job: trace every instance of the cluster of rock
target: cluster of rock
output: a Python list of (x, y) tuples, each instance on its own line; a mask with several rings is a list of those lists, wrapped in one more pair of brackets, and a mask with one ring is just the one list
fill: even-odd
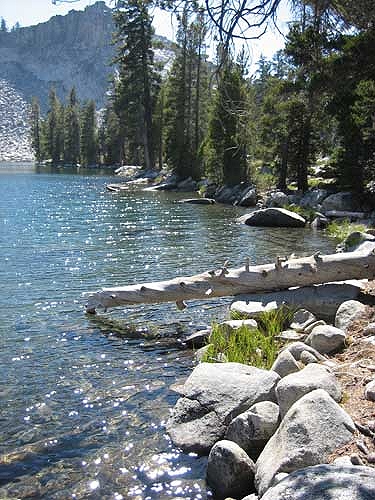
[(29, 121), (30, 107), (23, 96), (5, 80), (0, 79), (0, 161), (32, 161), (34, 157), (31, 146), (30, 133), (30, 123)]
[[(336, 363), (325, 356), (343, 349), (347, 341), (347, 331), (352, 322), (364, 315), (365, 305), (353, 300), (342, 303), (336, 314), (334, 326), (319, 320), (307, 310), (299, 310), (295, 314), (289, 330), (280, 334), (284, 340), (299, 339), (284, 346), (269, 371), (237, 363), (199, 363), (180, 390), (181, 395), (167, 424), (167, 429), (174, 443), (185, 451), (208, 455), (207, 480), (217, 499), (278, 500), (349, 498), (360, 500), (375, 498), (375, 470), (352, 457), (341, 458), (328, 465), (329, 457), (335, 450), (351, 441), (356, 432), (356, 426), (351, 418), (339, 404), (342, 398), (342, 390), (335, 375)], [(366, 385), (365, 397), (375, 402), (375, 380)]]

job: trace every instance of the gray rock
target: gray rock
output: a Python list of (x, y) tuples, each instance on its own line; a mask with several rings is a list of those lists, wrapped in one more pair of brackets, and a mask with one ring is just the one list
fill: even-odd
[(254, 460), (258, 458), (266, 443), (275, 432), (279, 424), (279, 406), (269, 401), (254, 404), (250, 409), (234, 418), (229, 425), (225, 435), (225, 439), (235, 442)]
[(270, 369), (279, 374), (281, 378), (282, 378), (292, 373), (299, 371), (301, 367), (300, 367), (295, 359), (292, 354), (287, 350), (283, 350), (278, 356)]
[(262, 500), (374, 500), (375, 496), (375, 469), (368, 467), (364, 467), (329, 465), (317, 465), (296, 471), (289, 475), (275, 486), (269, 489), (262, 498)]
[(228, 497), (240, 498), (254, 491), (254, 473), (255, 467), (254, 463), (242, 449), (236, 443), (227, 440), (223, 440), (216, 443), (212, 448), (208, 457), (207, 470), (207, 482), (213, 491), (217, 499), (224, 499)]
[(252, 495), (248, 495), (241, 500), (257, 500), (260, 498), (255, 494), (250, 494)]
[(373, 380), (366, 385), (365, 390), (365, 397), (367, 400), (375, 402), (375, 380)]
[(338, 192), (340, 193), (333, 194), (329, 196), (324, 199), (321, 205), (321, 209), (324, 213), (330, 211), (357, 211), (362, 209), (358, 196), (357, 196), (350, 192)]
[(370, 323), (365, 327), (363, 331), (363, 335), (367, 336), (368, 335), (374, 335), (375, 333), (375, 323), (371, 322), (373, 323)]
[(256, 205), (257, 201), (257, 192), (255, 187), (254, 186), (250, 186), (245, 189), (240, 195), (239, 201), (238, 201), (237, 205), (247, 207), (252, 207)]
[(265, 206), (268, 207), (277, 207), (281, 208), (284, 206), (289, 204), (290, 202), (288, 195), (281, 191), (277, 191), (272, 193), (271, 192), (265, 202)]
[(303, 351), (301, 354), (301, 356), (300, 361), (305, 365), (307, 365), (311, 363), (317, 363), (318, 361), (316, 357), (314, 355), (307, 351)]
[(313, 190), (306, 192), (300, 201), (300, 205), (305, 208), (314, 208), (318, 206), (329, 194), (327, 190), (323, 189), (313, 189)]
[(197, 347), (201, 347), (205, 345), (206, 344), (211, 333), (211, 328), (206, 328), (208, 329), (201, 330), (185, 338), (183, 341), (187, 346), (196, 348)]
[[(197, 363), (201, 363), (204, 357), (211, 345), (212, 344), (208, 344), (200, 348), (195, 352), (194, 356)], [(182, 394), (183, 389), (180, 391)]]
[(281, 332), (280, 333), (277, 337), (279, 339), (283, 341), (298, 341), (302, 340), (306, 337), (306, 333), (299, 333), (294, 330), (289, 329)]
[(344, 347), (347, 335), (344, 331), (338, 328), (328, 325), (323, 325), (319, 326), (316, 326), (308, 336), (304, 342), (309, 345), (315, 349), (322, 354), (327, 354), (335, 352)]
[(352, 322), (360, 318), (365, 314), (366, 310), (366, 306), (360, 302), (353, 300), (349, 300), (342, 303), (338, 309), (336, 313), (335, 320), (335, 326), (346, 332), (350, 326)]
[(319, 320), (312, 323), (306, 327), (304, 331), (306, 335), (310, 334), (313, 329), (317, 326), (321, 326), (326, 324), (324, 320)]
[(346, 455), (342, 456), (340, 456), (335, 459), (332, 463), (332, 465), (341, 466), (348, 466), (350, 467), (354, 464), (352, 464), (350, 456)]
[(267, 208), (265, 209), (257, 210), (250, 214), (245, 215), (239, 218), (239, 222), (245, 223), (245, 224), (250, 226), (273, 227), (304, 227), (306, 223), (306, 220), (298, 214), (282, 208)]
[(167, 430), (175, 444), (185, 451), (203, 454), (207, 453), (216, 441), (222, 438), (229, 424), (233, 418), (250, 408), (255, 403), (268, 400), (275, 401), (275, 387), (280, 378), (276, 373), (237, 363), (202, 363), (197, 366), (184, 384), (183, 392), (184, 396), (178, 400), (167, 423)]
[(302, 332), (305, 331), (306, 327), (315, 322), (316, 322), (316, 317), (309, 311), (305, 309), (300, 309), (294, 313), (290, 327), (298, 332)]
[(241, 193), (244, 189), (244, 184), (238, 184), (240, 185), (233, 186), (229, 186), (225, 185), (219, 188), (215, 193), (214, 198), (215, 198), (217, 202), (223, 203), (232, 204), (237, 200)]
[[(293, 405), (284, 418), (275, 434), (268, 442), (257, 461), (255, 482), (258, 493), (261, 497), (270, 486), (275, 476), (281, 472), (291, 472), (312, 465), (324, 463), (332, 452), (352, 439), (355, 427), (351, 418), (324, 390), (318, 389), (304, 396)], [(278, 487), (290, 478), (286, 478), (277, 485)], [(298, 489), (288, 490), (297, 493)], [(304, 499), (311, 499), (305, 495)]]
[(282, 352), (286, 350), (288, 350), (297, 361), (300, 361), (302, 352), (307, 351), (312, 354), (320, 361), (325, 361), (326, 359), (317, 350), (303, 342), (292, 342), (294, 343), (288, 345), (284, 348)]
[(282, 472), (281, 472), (277, 474), (276, 475), (272, 483), (272, 487), (273, 486), (277, 484), (282, 480), (290, 474)]
[(335, 401), (340, 401), (342, 395), (340, 386), (334, 374), (325, 366), (318, 364), (310, 364), (298, 372), (291, 374), (283, 378), (278, 384), (276, 390), (277, 399), (280, 407), (280, 414), (282, 418), (295, 402), (308, 393), (318, 389), (324, 389)]

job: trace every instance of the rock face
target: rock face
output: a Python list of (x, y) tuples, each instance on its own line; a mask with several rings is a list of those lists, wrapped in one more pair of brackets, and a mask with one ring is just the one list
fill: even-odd
[(340, 401), (341, 397), (341, 390), (338, 382), (336, 378), (327, 367), (317, 364), (310, 364), (298, 372), (290, 374), (282, 379), (278, 384), (276, 390), (277, 398), (279, 403), (281, 416), (284, 416), (291, 406), (304, 395), (317, 389), (324, 389), (335, 401)]
[(261, 497), (271, 485), (276, 475), (281, 472), (289, 472), (313, 465), (324, 463), (330, 453), (350, 440), (355, 430), (355, 426), (349, 415), (330, 397), (326, 391), (319, 389), (305, 395), (292, 406), (282, 421), (277, 431), (269, 441), (257, 461), (255, 481), (258, 492)]
[(30, 138), (30, 127), (28, 118), (30, 110), (28, 104), (22, 95), (5, 80), (0, 78), (0, 161), (6, 161), (10, 160), (21, 161), (32, 161), (34, 157), (31, 147)]
[(269, 489), (262, 498), (262, 500), (371, 500), (375, 498), (375, 469), (369, 467), (355, 466), (323, 465), (317, 465), (299, 470), (290, 474), (275, 486)]
[(208, 458), (207, 469), (207, 481), (215, 494), (215, 498), (222, 499), (229, 497), (241, 498), (245, 495), (254, 491), (254, 473), (255, 467), (254, 463), (248, 456), (243, 449), (234, 442), (226, 440), (223, 440), (216, 443), (211, 450)]
[(177, 401), (167, 425), (167, 430), (175, 444), (185, 451), (203, 454), (208, 453), (210, 449), (218, 440), (222, 438), (229, 424), (233, 418), (250, 408), (255, 403), (268, 400), (275, 401), (275, 387), (280, 378), (276, 373), (237, 363), (202, 363), (196, 367), (185, 383), (182, 390), (183, 397)]
[(251, 226), (276, 227), (304, 227), (306, 223), (305, 219), (299, 215), (286, 209), (278, 208), (267, 208), (265, 209), (258, 210), (250, 214), (242, 216), (239, 221)]
[(279, 424), (279, 406), (269, 401), (266, 401), (255, 404), (247, 411), (237, 416), (230, 424), (225, 435), (225, 438), (238, 444), (253, 460), (257, 459), (267, 442), (275, 432)]
[(333, 194), (325, 198), (321, 206), (322, 211), (325, 213), (329, 211), (357, 211), (361, 209), (361, 205), (358, 197), (352, 193), (348, 192), (338, 192), (340, 193)]

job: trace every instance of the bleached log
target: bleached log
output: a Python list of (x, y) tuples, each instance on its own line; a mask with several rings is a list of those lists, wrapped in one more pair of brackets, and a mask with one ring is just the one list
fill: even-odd
[(95, 313), (96, 307), (110, 308), (138, 304), (168, 302), (176, 302), (177, 307), (181, 310), (185, 308), (187, 300), (202, 299), (283, 290), (293, 287), (353, 279), (371, 278), (375, 277), (375, 243), (368, 242), (360, 251), (322, 255), (317, 253), (309, 257), (287, 259), (278, 257), (274, 263), (254, 266), (250, 266), (247, 259), (243, 268), (229, 269), (227, 261), (221, 269), (209, 271), (191, 277), (177, 277), (170, 280), (117, 287), (103, 289), (89, 294), (86, 307), (87, 313)]

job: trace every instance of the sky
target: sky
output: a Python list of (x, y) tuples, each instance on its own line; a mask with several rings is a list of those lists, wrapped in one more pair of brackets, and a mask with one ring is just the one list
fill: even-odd
[[(83, 10), (86, 6), (94, 4), (96, 0), (63, 1), (56, 0), (56, 5), (50, 0), (0, 0), (0, 17), (4, 18), (9, 28), (17, 22), (22, 26), (28, 26), (40, 23), (46, 21), (55, 15), (65, 15), (71, 10)], [(270, 30), (258, 41), (249, 41), (248, 46), (253, 63), (258, 60), (261, 54), (269, 58), (278, 50), (282, 48), (284, 43), (283, 38), (276, 30)], [(155, 11), (154, 16), (154, 27), (157, 34), (164, 36), (172, 40), (174, 39), (176, 28), (171, 21), (170, 14), (159, 11)], [(280, 28), (285, 30), (285, 21), (289, 20), (290, 14), (285, 1), (285, 5), (283, 5), (280, 14), (281, 19)], [(113, 5), (113, 0), (106, 0), (107, 5)]]

